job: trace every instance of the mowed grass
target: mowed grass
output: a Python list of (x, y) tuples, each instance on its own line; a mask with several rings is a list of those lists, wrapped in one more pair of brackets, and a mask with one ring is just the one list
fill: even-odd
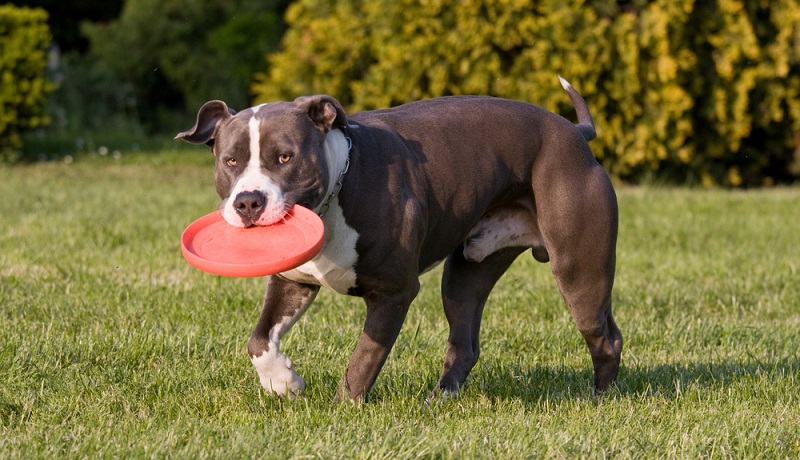
[(626, 339), (619, 386), (599, 396), (591, 391), (591, 360), (546, 266), (524, 254), (495, 288), (484, 315), (481, 358), (459, 398), (424, 406), (425, 398), (439, 375), (448, 329), (440, 306), (438, 269), (422, 278), (423, 288), (367, 404), (333, 403), (333, 397), (364, 321), (362, 301), (325, 292), (281, 344), (309, 386), (305, 396), (291, 402), (264, 394), (244, 348), (259, 314), (265, 280), (219, 278), (190, 268), (180, 254), (179, 237), (186, 224), (217, 207), (210, 154), (197, 150), (119, 159), (94, 158), (0, 169), (0, 458), (420, 458), (799, 458), (800, 446), (800, 188), (740, 192), (621, 187), (618, 191), (621, 212), (614, 313)]

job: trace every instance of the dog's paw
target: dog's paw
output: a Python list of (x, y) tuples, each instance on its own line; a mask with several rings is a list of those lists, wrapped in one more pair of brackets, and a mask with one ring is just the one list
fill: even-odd
[(251, 357), (251, 360), (258, 373), (262, 387), (268, 392), (281, 396), (285, 396), (292, 398), (302, 393), (305, 389), (305, 380), (295, 372), (293, 362), (285, 355), (277, 351), (269, 350), (256, 357)]
[(453, 389), (443, 389), (438, 386), (428, 395), (425, 401), (425, 408), (430, 408), (431, 405), (442, 404), (451, 399), (456, 399), (459, 394), (459, 388), (457, 387)]

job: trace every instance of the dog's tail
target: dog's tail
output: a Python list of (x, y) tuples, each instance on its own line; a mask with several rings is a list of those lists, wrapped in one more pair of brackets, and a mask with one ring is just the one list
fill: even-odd
[(595, 126), (587, 105), (584, 99), (568, 81), (559, 75), (559, 79), (562, 86), (567, 92), (577, 113), (578, 123), (576, 126), (586, 140), (590, 141), (596, 138), (596, 133)]

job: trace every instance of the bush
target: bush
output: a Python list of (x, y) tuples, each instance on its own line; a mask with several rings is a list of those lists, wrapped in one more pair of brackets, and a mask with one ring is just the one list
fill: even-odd
[(23, 131), (43, 126), (50, 121), (44, 110), (48, 95), (55, 86), (45, 78), (48, 54), (51, 37), (47, 22), (47, 13), (40, 9), (19, 8), (9, 5), (0, 5), (0, 86), (0, 161), (8, 162), (18, 160), (22, 146), (21, 135)]
[(270, 70), (257, 76), (253, 88), (258, 101), (293, 98), (298, 95), (325, 92), (337, 97), (352, 110), (391, 106), (416, 99), (455, 94), (486, 94), (530, 101), (574, 119), (574, 113), (554, 75), (560, 74), (571, 80), (589, 101), (600, 135), (591, 146), (609, 172), (629, 181), (655, 176), (679, 182), (740, 186), (796, 181), (800, 173), (800, 49), (800, 4), (793, 0), (777, 0), (768, 2), (667, 0), (618, 2), (606, 1), (568, 1), (486, 0), (440, 1), (403, 0), (395, 2), (299, 0), (286, 12), (289, 29), (283, 39), (284, 51), (269, 56)]

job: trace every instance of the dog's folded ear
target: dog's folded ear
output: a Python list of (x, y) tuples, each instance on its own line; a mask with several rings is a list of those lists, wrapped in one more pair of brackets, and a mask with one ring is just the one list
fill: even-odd
[(217, 126), (223, 121), (237, 113), (228, 107), (224, 101), (214, 100), (205, 103), (200, 109), (197, 115), (197, 119), (194, 127), (177, 135), (174, 139), (182, 139), (194, 144), (205, 144), (212, 146)]
[(307, 111), (310, 118), (321, 132), (326, 133), (332, 129), (342, 128), (347, 126), (346, 112), (338, 101), (333, 97), (326, 95), (314, 95), (296, 98), (294, 102), (301, 110)]

